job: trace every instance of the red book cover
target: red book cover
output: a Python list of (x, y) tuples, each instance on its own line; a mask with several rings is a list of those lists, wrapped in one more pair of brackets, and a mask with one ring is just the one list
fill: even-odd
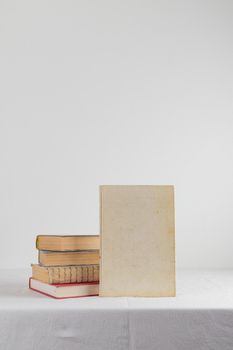
[[(65, 287), (66, 288), (79, 286), (81, 287), (91, 285), (99, 285), (99, 282), (94, 282), (74, 283), (69, 283), (57, 284), (53, 284), (49, 285), (49, 284), (35, 280), (31, 277), (29, 279), (29, 289), (50, 297), (56, 299), (61, 299), (78, 298), (83, 297), (98, 296), (99, 294), (78, 295), (62, 296), (61, 297), (53, 295), (48, 292), (45, 292), (43, 287), (45, 287), (45, 289), (49, 289), (51, 285), (51, 287), (55, 287), (55, 289), (63, 288)], [(34, 282), (36, 281), (36, 284), (41, 285), (42, 289), (38, 289), (32, 286), (33, 281)]]

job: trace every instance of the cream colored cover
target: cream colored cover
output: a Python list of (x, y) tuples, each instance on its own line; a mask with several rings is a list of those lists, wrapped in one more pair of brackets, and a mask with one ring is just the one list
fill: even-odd
[(175, 230), (174, 207), (174, 186), (116, 186), (108, 185), (106, 186), (100, 186), (100, 227), (101, 241), (100, 290), (100, 296), (146, 296), (150, 297), (169, 296), (175, 296)]

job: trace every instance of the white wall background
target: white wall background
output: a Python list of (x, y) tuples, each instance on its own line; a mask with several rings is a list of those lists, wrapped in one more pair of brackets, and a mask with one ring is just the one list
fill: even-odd
[(99, 228), (98, 193), (98, 184), (176, 184), (177, 267), (210, 268), (233, 267), (233, 19), (233, 2), (229, 0), (162, 0), (158, 1), (100, 0), (96, 1), (48, 0), (0, 0), (0, 236), (0, 267), (24, 267), (37, 260), (34, 242), (36, 233), (65, 234), (97, 233)]

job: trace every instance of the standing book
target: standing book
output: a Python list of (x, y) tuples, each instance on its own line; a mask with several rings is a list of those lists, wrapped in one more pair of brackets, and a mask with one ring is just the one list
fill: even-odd
[(100, 296), (137, 296), (150, 297), (175, 296), (175, 229), (174, 206), (174, 186), (110, 186), (100, 186), (100, 232), (101, 236), (100, 249), (101, 262), (100, 267)]

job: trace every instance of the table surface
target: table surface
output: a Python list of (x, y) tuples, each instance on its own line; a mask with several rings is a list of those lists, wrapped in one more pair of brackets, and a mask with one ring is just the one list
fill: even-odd
[(152, 298), (120, 297), (94, 297), (57, 300), (48, 297), (28, 289), (28, 281), (30, 274), (30, 270), (21, 270), (6, 269), (0, 271), (0, 310), (13, 309), (49, 309), (87, 309), (91, 310), (106, 309), (123, 309), (127, 308), (140, 309), (201, 309), (233, 309), (233, 270), (214, 270), (206, 271), (183, 270), (177, 272), (177, 297)]
[(113, 298), (93, 297), (55, 300), (28, 289), (28, 279), (30, 274), (29, 270), (0, 270), (0, 350), (54, 350), (71, 350), (75, 349), (84, 350), (198, 350), (233, 350), (233, 270), (205, 271), (177, 271), (177, 296), (173, 298), (131, 298), (121, 297)]

